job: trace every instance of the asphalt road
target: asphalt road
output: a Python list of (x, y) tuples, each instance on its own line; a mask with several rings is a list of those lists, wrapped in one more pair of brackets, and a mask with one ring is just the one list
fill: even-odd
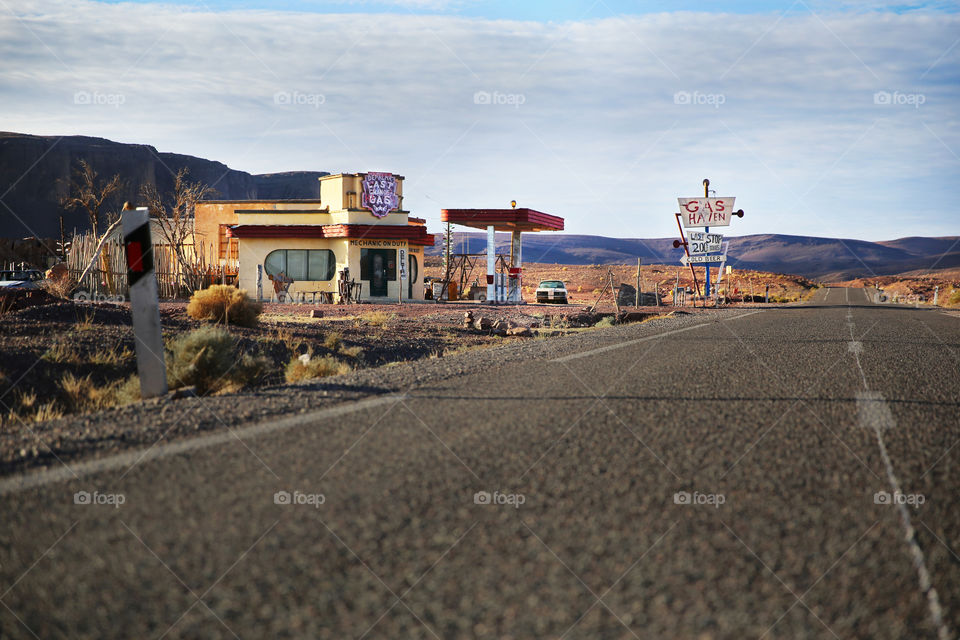
[(0, 482), (0, 638), (921, 638), (954, 637), (960, 626), (960, 480), (960, 319), (940, 312), (870, 304), (864, 290), (828, 289), (804, 307), (718, 313), (715, 321), (619, 327), (592, 341), (563, 338), (539, 344), (540, 356), (511, 360), (350, 404), (161, 447), (148, 460), (129, 455), (72, 465), (69, 478), (29, 474)]

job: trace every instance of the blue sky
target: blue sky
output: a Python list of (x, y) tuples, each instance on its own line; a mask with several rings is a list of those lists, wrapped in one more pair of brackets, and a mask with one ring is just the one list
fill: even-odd
[[(244, 0), (240, 1), (212, 0), (193, 2), (165, 2), (169, 4), (193, 5), (221, 11), (243, 9), (321, 13), (386, 13), (405, 12), (421, 15), (453, 15), (485, 19), (528, 20), (547, 22), (573, 21), (617, 15), (639, 15), (655, 13), (706, 12), (722, 14), (801, 13), (808, 7), (816, 11), (864, 12), (881, 10), (899, 14), (922, 11), (957, 12), (959, 3), (946, 1), (928, 2), (838, 1), (810, 0), (769, 1), (746, 0), (737, 1), (711, 0), (394, 0), (381, 1), (373, 0)], [(153, 0), (133, 0), (140, 4), (162, 4)], [(115, 5), (121, 0), (109, 0)]]
[(438, 231), (440, 208), (507, 206), (510, 200), (566, 218), (568, 232), (625, 237), (665, 237), (675, 234), (676, 197), (697, 195), (704, 176), (748, 213), (729, 228), (729, 234), (780, 233), (880, 240), (913, 235), (959, 235), (960, 215), (952, 205), (960, 175), (960, 22), (955, 3), (795, 2), (479, 2), (471, 0), (399, 0), (388, 2), (103, 3), (86, 0), (5, 0), (0, 6), (0, 122), (3, 129), (44, 135), (87, 134), (213, 159), (252, 173), (304, 170), (346, 171), (389, 170), (405, 175), (405, 205)]

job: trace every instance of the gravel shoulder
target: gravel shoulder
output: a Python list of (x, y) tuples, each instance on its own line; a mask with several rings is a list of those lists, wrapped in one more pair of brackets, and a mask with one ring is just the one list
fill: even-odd
[[(166, 442), (267, 420), (277, 416), (308, 412), (375, 395), (409, 391), (447, 378), (487, 370), (494, 376), (498, 366), (515, 361), (555, 358), (669, 330), (729, 318), (746, 312), (742, 309), (686, 311), (642, 322), (604, 328), (567, 329), (565, 335), (540, 338), (498, 338), (465, 331), (456, 324), (465, 311), (457, 306), (412, 305), (412, 317), (404, 318), (402, 323), (423, 327), (415, 332), (376, 331), (373, 342), (387, 342), (391, 353), (381, 357), (382, 364), (300, 384), (274, 384), (230, 394), (204, 397), (178, 397), (174, 395), (97, 412), (34, 423), (22, 421), (6, 425), (0, 435), (0, 476), (37, 468), (59, 466), (75, 460), (102, 456), (129, 449), (150, 447)], [(115, 316), (110, 327), (97, 329), (95, 335), (122, 342), (129, 328), (122, 325), (121, 312), (111, 312)], [(164, 309), (164, 326), (183, 330), (191, 325), (173, 309)], [(571, 308), (528, 306), (520, 312), (526, 316), (569, 313)], [(344, 323), (345, 342), (361, 344), (360, 338), (349, 333), (351, 324)], [(466, 339), (442, 340), (442, 331), (462, 332)], [(488, 311), (493, 318), (509, 315), (510, 307)], [(370, 305), (363, 305), (363, 312), (377, 311)], [(270, 313), (290, 313), (285, 309), (270, 309)]]

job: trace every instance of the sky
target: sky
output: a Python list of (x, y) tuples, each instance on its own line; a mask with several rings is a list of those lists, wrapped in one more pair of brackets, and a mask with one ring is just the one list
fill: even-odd
[(730, 235), (773, 233), (881, 240), (910, 236), (960, 235), (960, 208), (953, 204), (960, 181), (960, 18), (957, 2), (795, 1), (754, 2), (610, 0), (492, 1), (469, 0), (108, 2), (45, 0), (0, 0), (0, 129), (42, 135), (91, 135), (212, 159), (251, 173), (309, 170), (337, 172), (391, 171), (405, 176), (404, 206), (438, 232), (441, 208), (525, 206), (566, 218), (566, 232), (625, 237), (673, 237), (678, 197), (702, 196), (702, 180), (746, 212), (725, 231)]

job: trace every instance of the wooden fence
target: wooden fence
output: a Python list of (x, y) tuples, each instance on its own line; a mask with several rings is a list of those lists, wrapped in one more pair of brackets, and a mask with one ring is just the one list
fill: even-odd
[[(103, 245), (100, 258), (82, 282), (76, 282), (93, 257), (99, 239), (88, 233), (75, 236), (67, 258), (67, 265), (71, 279), (76, 283), (77, 295), (92, 300), (111, 300), (128, 299), (129, 291), (126, 270), (126, 258), (121, 234), (115, 234)], [(213, 251), (205, 251), (203, 245), (185, 247), (185, 253), (192, 264), (187, 265), (187, 272), (170, 245), (154, 244), (154, 260), (159, 297), (163, 299), (187, 298), (191, 295), (193, 287), (188, 276), (190, 272), (200, 275), (193, 282), (199, 281), (200, 288), (206, 288), (215, 283), (235, 283), (237, 271), (237, 260), (228, 261), (224, 264), (212, 264), (208, 257)]]

